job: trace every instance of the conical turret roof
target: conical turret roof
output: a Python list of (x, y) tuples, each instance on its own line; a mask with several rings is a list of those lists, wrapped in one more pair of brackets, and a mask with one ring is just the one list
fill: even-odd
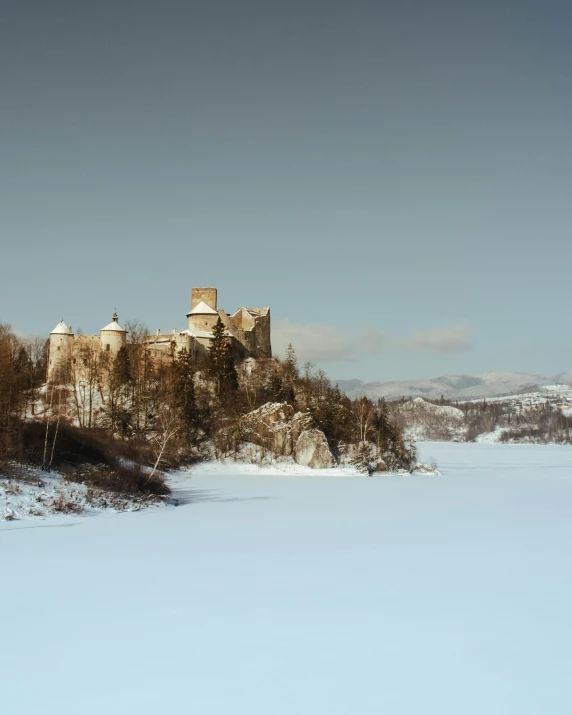
[(50, 334), (71, 334), (69, 328), (62, 319), (54, 329), (52, 330)]
[(110, 323), (101, 330), (102, 332), (106, 331), (123, 332), (127, 332), (124, 328), (119, 325), (118, 320), (118, 316), (115, 311), (112, 322)]

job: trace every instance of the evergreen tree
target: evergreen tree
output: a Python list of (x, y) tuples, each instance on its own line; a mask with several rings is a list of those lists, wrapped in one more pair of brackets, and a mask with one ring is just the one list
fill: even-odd
[(195, 373), (195, 364), (193, 358), (186, 349), (182, 349), (174, 358), (173, 366), (172, 399), (173, 405), (176, 410), (181, 421), (183, 429), (190, 441), (197, 417), (197, 412), (194, 383)]
[(130, 402), (133, 386), (133, 379), (129, 353), (126, 347), (122, 346), (115, 357), (111, 366), (111, 373), (109, 387), (109, 397), (107, 410), (111, 424), (111, 428), (113, 432), (117, 430), (124, 440), (129, 435), (132, 429), (133, 416)]
[(381, 454), (390, 448), (394, 440), (394, 432), (388, 416), (386, 401), (382, 397), (377, 403), (372, 422), (372, 429), (375, 436), (376, 444)]
[(292, 344), (289, 344), (288, 348), (287, 348), (283, 365), (284, 383), (284, 398), (290, 402), (294, 402), (296, 398), (295, 386), (299, 378), (299, 369), (297, 357)]
[(226, 334), (225, 328), (220, 318), (219, 318), (213, 330), (213, 337), (209, 350), (209, 354), (208, 375), (216, 381), (217, 389), (217, 395), (220, 399), (222, 393), (226, 393), (230, 390), (235, 390), (238, 386), (238, 378), (231, 344)]
[(284, 367), (285, 376), (286, 380), (293, 384), (299, 378), (299, 369), (297, 357), (294, 348), (290, 342), (285, 354)]

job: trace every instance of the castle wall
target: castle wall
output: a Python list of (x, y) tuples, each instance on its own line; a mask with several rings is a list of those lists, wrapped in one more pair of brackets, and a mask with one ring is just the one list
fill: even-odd
[(210, 346), (211, 341), (209, 338), (201, 337), (195, 337), (194, 339), (198, 346), (198, 354), (206, 355)]
[(91, 347), (95, 348), (98, 352), (101, 351), (101, 337), (99, 334), (95, 335), (75, 335), (71, 333), (69, 334), (51, 334), (50, 338), (48, 372), (48, 379), (54, 379), (58, 366), (67, 362), (75, 366), (75, 370), (81, 373), (83, 363), (88, 359), (81, 357), (82, 349)]
[(205, 353), (203, 345), (199, 343), (197, 339), (185, 333), (176, 332), (172, 334), (158, 334), (147, 338), (146, 341), (147, 346), (155, 355), (166, 358), (171, 356), (173, 352), (178, 353), (185, 349), (194, 359)]
[(251, 314), (245, 309), (240, 309), (232, 318), (232, 322), (240, 329), (245, 330), (249, 330), (253, 328), (255, 324), (255, 320)]
[(237, 355), (246, 356), (272, 358), (270, 330), (270, 311), (268, 307), (261, 309), (250, 309), (253, 314), (246, 309), (240, 309), (234, 316), (229, 316), (219, 309), (219, 315), (223, 323), (242, 347), (242, 350), (237, 350)]
[(253, 330), (255, 336), (254, 340), (255, 346), (254, 354), (258, 357), (272, 358), (271, 337), (271, 333), (270, 308), (264, 309), (264, 313), (257, 317), (255, 322), (255, 326)]
[(195, 315), (189, 315), (188, 326), (190, 331), (212, 331), (218, 320), (218, 314), (197, 314)]

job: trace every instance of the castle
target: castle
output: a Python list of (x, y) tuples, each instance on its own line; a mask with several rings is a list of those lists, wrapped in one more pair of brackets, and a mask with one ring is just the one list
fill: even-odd
[[(146, 337), (145, 342), (151, 352), (160, 357), (185, 349), (195, 358), (206, 354), (213, 336), (212, 331), (219, 318), (225, 327), (225, 331), (237, 358), (272, 358), (270, 331), (270, 308), (240, 308), (233, 314), (226, 313), (223, 309), (217, 308), (217, 288), (192, 288), (190, 311), (187, 314), (187, 329), (163, 333), (159, 328), (155, 334)], [(94, 346), (114, 357), (127, 342), (127, 331), (119, 324), (116, 312), (111, 323), (101, 329), (100, 334), (90, 335), (75, 335), (71, 326), (67, 326), (62, 320), (50, 334), (49, 347), (48, 378), (52, 378), (59, 363), (66, 358), (76, 361), (75, 357), (82, 346)]]

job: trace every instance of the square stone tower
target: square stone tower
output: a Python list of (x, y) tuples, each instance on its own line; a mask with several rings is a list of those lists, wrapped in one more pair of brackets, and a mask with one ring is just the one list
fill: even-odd
[(201, 302), (205, 303), (210, 308), (216, 312), (217, 310), (217, 289), (212, 287), (203, 288), (199, 287), (192, 288), (191, 305), (191, 311)]
[(202, 332), (211, 332), (219, 318), (217, 311), (217, 289), (212, 287), (204, 288), (192, 288), (191, 307), (190, 311), (187, 315), (188, 321), (188, 330), (196, 334)]

